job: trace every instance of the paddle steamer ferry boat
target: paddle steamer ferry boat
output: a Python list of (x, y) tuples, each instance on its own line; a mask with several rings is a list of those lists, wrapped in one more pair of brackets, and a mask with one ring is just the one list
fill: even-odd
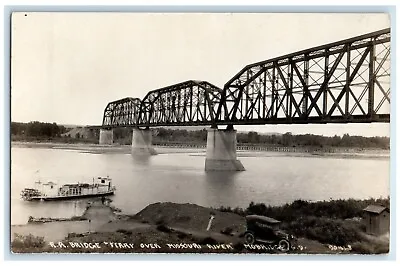
[(85, 183), (80, 183), (66, 184), (59, 186), (54, 182), (42, 183), (39, 181), (35, 183), (41, 188), (26, 188), (21, 192), (21, 196), (23, 200), (28, 201), (45, 201), (66, 200), (83, 198), (96, 197), (101, 197), (106, 196), (113, 195), (116, 189), (112, 184), (112, 179), (108, 177), (98, 177), (97, 179), (93, 178), (93, 184)]

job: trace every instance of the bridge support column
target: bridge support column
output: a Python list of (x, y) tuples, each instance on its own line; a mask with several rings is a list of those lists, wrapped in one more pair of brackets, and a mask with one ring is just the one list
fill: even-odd
[(241, 162), (237, 160), (236, 147), (236, 130), (231, 129), (223, 130), (219, 130), (216, 128), (212, 128), (208, 130), (207, 139), (207, 144), (205, 166), (205, 171), (244, 171), (245, 169)]
[(132, 155), (156, 155), (157, 153), (153, 147), (152, 146), (152, 138), (151, 131), (148, 129), (135, 129), (137, 128), (133, 129), (131, 151)]
[(112, 145), (113, 143), (113, 130), (111, 129), (100, 129), (99, 144), (104, 145)]

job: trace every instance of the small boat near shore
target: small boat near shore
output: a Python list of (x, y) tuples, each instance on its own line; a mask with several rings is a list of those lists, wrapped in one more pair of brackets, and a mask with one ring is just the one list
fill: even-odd
[(114, 195), (116, 188), (112, 184), (112, 179), (108, 177), (99, 177), (96, 179), (93, 178), (93, 184), (85, 183), (78, 183), (66, 184), (59, 186), (54, 182), (42, 183), (39, 181), (34, 183), (41, 185), (41, 188), (26, 188), (21, 191), (21, 198), (26, 201), (48, 201), (67, 200), (85, 198), (100, 197)]

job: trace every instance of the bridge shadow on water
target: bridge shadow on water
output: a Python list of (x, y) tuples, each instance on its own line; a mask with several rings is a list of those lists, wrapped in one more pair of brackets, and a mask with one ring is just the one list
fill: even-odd
[(151, 155), (143, 154), (131, 154), (131, 159), (135, 165), (145, 166), (149, 165), (151, 157)]
[(217, 208), (221, 206), (236, 206), (240, 205), (239, 199), (241, 198), (241, 194), (238, 188), (238, 178), (241, 172), (231, 171), (216, 171), (212, 172), (205, 172), (205, 202), (206, 205), (215, 207)]
[(205, 174), (206, 178), (206, 182), (213, 187), (216, 188), (220, 189), (233, 186), (235, 182), (236, 176), (240, 173), (236, 171), (209, 171), (211, 172), (206, 171)]

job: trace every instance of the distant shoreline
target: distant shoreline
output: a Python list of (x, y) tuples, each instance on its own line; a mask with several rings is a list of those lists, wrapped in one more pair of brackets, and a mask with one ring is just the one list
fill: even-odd
[[(352, 158), (372, 158), (383, 159), (390, 158), (390, 150), (371, 149), (349, 148), (338, 149), (336, 152), (312, 151), (307, 152), (303, 151), (292, 151), (289, 146), (285, 149), (279, 150), (271, 150), (253, 149), (258, 146), (248, 146), (247, 149), (242, 146), (237, 151), (239, 157), (264, 157), (268, 154), (278, 154), (290, 156), (311, 157), (329, 157)], [(65, 143), (43, 142), (33, 142), (11, 141), (11, 148), (43, 148), (54, 149), (73, 150), (86, 153), (101, 154), (106, 153), (129, 154), (131, 153), (131, 145), (103, 145), (97, 144), (77, 143), (69, 144)], [(154, 145), (154, 146), (159, 154), (182, 153), (198, 153), (198, 156), (206, 152), (205, 146), (200, 145), (178, 144), (164, 145)]]

